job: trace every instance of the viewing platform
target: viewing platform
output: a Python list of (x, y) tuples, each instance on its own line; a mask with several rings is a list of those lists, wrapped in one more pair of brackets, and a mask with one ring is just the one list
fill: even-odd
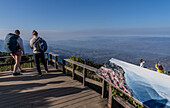
[(91, 89), (87, 87), (83, 87), (81, 83), (75, 80), (72, 80), (72, 78), (64, 74), (59, 70), (56, 69), (51, 66), (49, 66), (49, 73), (45, 73), (42, 69), (43, 75), (41, 76), (37, 76), (36, 68), (27, 68), (23, 70), (27, 71), (23, 73), (23, 75), (18, 76), (14, 76), (13, 77), (12, 72), (1, 72), (0, 75), (0, 108), (107, 108), (107, 99), (102, 99), (100, 94)]
[[(96, 74), (97, 68), (69, 59), (65, 59), (56, 54), (50, 53), (46, 53), (46, 58), (49, 70), (49, 73), (45, 73), (45, 72), (42, 66), (41, 68), (43, 75), (38, 77), (38, 72), (36, 72), (35, 64), (33, 62), (33, 54), (25, 55), (24, 54), (21, 64), (26, 65), (31, 68), (24, 68), (23, 75), (13, 76), (12, 73), (14, 63), (12, 57), (8, 56), (0, 57), (0, 59), (6, 62), (0, 64), (1, 69), (10, 69), (11, 71), (0, 72), (0, 108), (67, 108), (114, 108), (136, 108), (132, 103), (136, 103), (143, 108), (148, 108), (137, 100), (129, 95), (123, 92), (113, 84), (109, 82), (100, 76)], [(126, 100), (118, 95), (113, 95), (113, 88), (116, 88), (117, 92), (121, 93), (121, 95), (126, 96)], [(127, 99), (130, 99), (131, 103), (129, 103)]]

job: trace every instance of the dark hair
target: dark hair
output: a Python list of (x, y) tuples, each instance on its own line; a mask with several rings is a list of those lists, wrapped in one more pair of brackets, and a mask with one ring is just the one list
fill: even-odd
[(18, 29), (16, 30), (15, 31), (16, 34), (20, 34), (20, 32)]
[(160, 69), (158, 70), (163, 70), (163, 66), (161, 65), (160, 64), (158, 68)]
[(143, 62), (143, 58), (142, 60), (141, 58), (140, 63)]
[(33, 29), (32, 34), (38, 36), (38, 33), (35, 29), (34, 31)]

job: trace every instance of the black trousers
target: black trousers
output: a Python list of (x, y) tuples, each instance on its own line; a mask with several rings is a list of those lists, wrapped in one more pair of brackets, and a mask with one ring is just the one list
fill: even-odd
[(44, 53), (33, 53), (34, 61), (36, 65), (37, 70), (39, 74), (43, 74), (41, 73), (40, 64), (40, 58), (41, 60), (41, 61), (44, 66), (46, 71), (48, 71), (47, 64), (45, 60)]

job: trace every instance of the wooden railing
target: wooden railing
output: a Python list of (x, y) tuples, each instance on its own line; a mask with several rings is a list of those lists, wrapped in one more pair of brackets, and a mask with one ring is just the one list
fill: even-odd
[[(113, 84), (107, 81), (103, 78), (99, 76), (98, 77), (102, 78), (102, 82), (99, 82), (89, 78), (87, 78), (87, 70), (89, 70), (95, 72), (97, 71), (97, 68), (92, 67), (85, 64), (80, 63), (69, 59), (64, 59), (60, 58), (60, 56), (56, 54), (50, 53), (48, 54), (49, 58), (49, 63), (50, 63), (54, 62), (53, 63), (56, 69), (58, 69), (59, 66), (62, 67), (62, 70), (65, 75), (66, 71), (67, 70), (68, 70), (72, 72), (72, 77), (73, 81), (75, 79), (75, 75), (77, 75), (83, 78), (83, 80), (82, 84), (84, 88), (86, 86), (86, 82), (96, 85), (102, 88), (102, 92), (101, 97), (104, 98), (108, 97), (108, 107), (111, 108), (113, 107), (113, 100), (117, 102), (121, 105), (126, 108), (135, 108), (134, 106), (129, 103), (124, 99), (117, 95), (116, 96), (112, 96), (112, 88), (110, 87), (115, 87), (117, 90), (121, 92), (125, 95), (129, 97), (129, 98), (143, 107), (145, 108), (148, 107), (144, 105), (140, 102), (131, 96), (121, 90), (113, 85)], [(83, 73), (82, 73), (75, 69), (76, 66), (79, 66), (83, 68)], [(69, 67), (65, 64), (70, 63), (72, 64), (72, 67)], [(106, 90), (107, 86), (107, 82), (109, 85), (108, 91)], [(63, 62), (59, 62), (58, 60), (59, 59)], [(108, 96), (105, 95), (108, 94)]]
[[(10, 66), (10, 70), (12, 71), (13, 69), (13, 65), (16, 63), (12, 61), (14, 61), (12, 57), (13, 56), (2, 56), (4, 57), (0, 57), (0, 59), (10, 59), (10, 61), (11, 62), (7, 63), (0, 64), (0, 68), (2, 66)], [(23, 60), (22, 58), (21, 63), (21, 64), (26, 63), (30, 63), (30, 67), (32, 68), (33, 66), (33, 62), (34, 62), (33, 58), (33, 54), (25, 54), (27, 55), (22, 55), (22, 57), (27, 57), (30, 59), (28, 60)], [(45, 53), (46, 57), (47, 62), (48, 60), (48, 53)]]

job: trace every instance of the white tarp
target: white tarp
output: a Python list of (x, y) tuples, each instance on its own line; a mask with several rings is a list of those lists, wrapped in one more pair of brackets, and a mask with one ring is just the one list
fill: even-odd
[(154, 71), (144, 68), (125, 62), (112, 58), (108, 64), (106, 64), (97, 71), (97, 74), (101, 75), (103, 77), (107, 80), (114, 84), (114, 85), (118, 87), (123, 91), (127, 93), (146, 105), (152, 108), (170, 108), (170, 76)]

